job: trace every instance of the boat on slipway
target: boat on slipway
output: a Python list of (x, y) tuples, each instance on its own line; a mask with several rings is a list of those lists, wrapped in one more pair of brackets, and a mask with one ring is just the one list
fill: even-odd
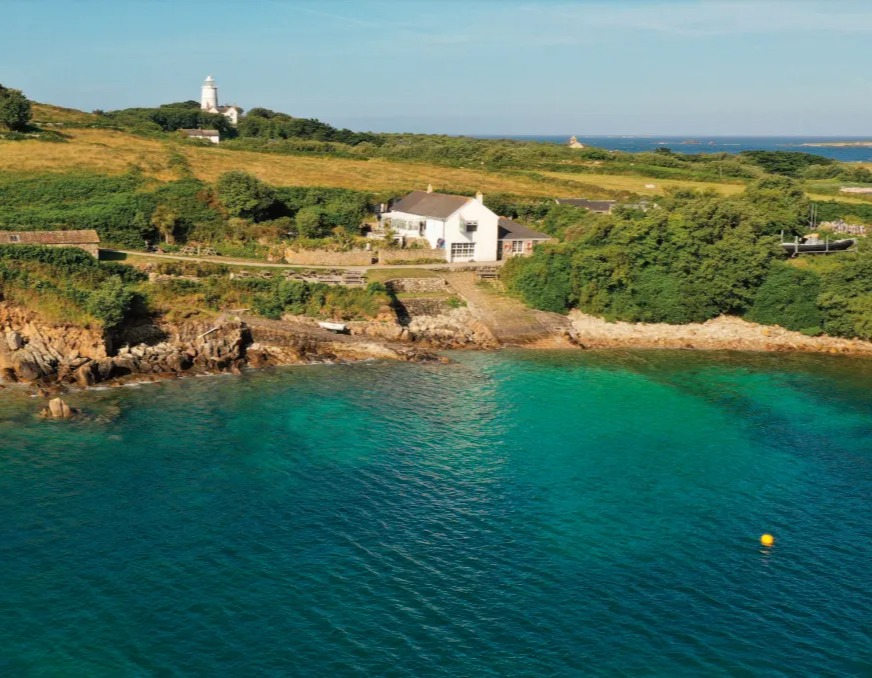
[(796, 256), (800, 254), (810, 254), (838, 252), (848, 250), (856, 244), (856, 239), (850, 238), (846, 239), (834, 240), (814, 238), (796, 238), (794, 242), (782, 242), (781, 245), (785, 252), (792, 256)]

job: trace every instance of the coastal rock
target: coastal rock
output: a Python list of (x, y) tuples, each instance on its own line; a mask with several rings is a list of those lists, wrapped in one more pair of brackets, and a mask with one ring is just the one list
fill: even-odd
[[(464, 325), (468, 318), (458, 318), (442, 327), (435, 323), (431, 328), (434, 341), (412, 345), (410, 330), (398, 322), (389, 306), (371, 322), (355, 323), (355, 332), (365, 336), (337, 335), (324, 331), (313, 318), (289, 318), (280, 322), (258, 318), (204, 318), (200, 316), (177, 323), (150, 325), (141, 332), (124, 330), (117, 336), (105, 336), (101, 331), (66, 325), (55, 325), (41, 319), (33, 313), (0, 301), (0, 378), (5, 381), (35, 384), (44, 396), (60, 392), (66, 384), (85, 389), (101, 383), (164, 378), (189, 372), (204, 373), (223, 371), (237, 373), (247, 366), (256, 366), (379, 359), (410, 361), (435, 361), (439, 358), (425, 349), (469, 344), (475, 341), (475, 329)], [(65, 416), (63, 408), (57, 403), (45, 410), (45, 417)], [(128, 336), (148, 336), (149, 342), (131, 343)]]
[(857, 342), (826, 336), (811, 337), (779, 327), (758, 325), (736, 317), (722, 316), (704, 322), (681, 325), (611, 322), (573, 310), (569, 316), (577, 341), (589, 348), (661, 348), (676, 349), (765, 351), (786, 352), (809, 352), (839, 354), (872, 355), (872, 342)]
[(11, 331), (6, 334), (6, 342), (8, 347), (10, 351), (16, 351), (21, 349), (24, 345), (24, 340), (20, 333), (16, 331)]
[(69, 419), (78, 414), (78, 410), (71, 408), (61, 397), (55, 397), (49, 401), (47, 407), (42, 410), (40, 414), (43, 418), (58, 419)]
[(73, 373), (73, 377), (77, 385), (83, 388), (91, 387), (97, 381), (93, 367), (95, 363), (89, 362), (78, 367)]

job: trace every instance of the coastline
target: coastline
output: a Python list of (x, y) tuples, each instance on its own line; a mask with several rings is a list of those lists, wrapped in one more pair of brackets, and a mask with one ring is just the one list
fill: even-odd
[(757, 325), (735, 317), (723, 316), (701, 323), (682, 325), (611, 322), (573, 310), (566, 318), (569, 326), (536, 341), (512, 343), (498, 341), (490, 330), (464, 308), (433, 316), (420, 316), (406, 326), (388, 318), (349, 323), (351, 334), (338, 335), (319, 328), (313, 319), (289, 317), (281, 321), (236, 317), (174, 325), (127, 328), (125, 343), (116, 351), (102, 334), (86, 328), (53, 325), (40, 321), (32, 312), (0, 303), (0, 388), (15, 385), (35, 390), (38, 395), (50, 397), (77, 390), (113, 387), (216, 374), (239, 374), (243, 370), (276, 366), (389, 360), (438, 364), (450, 362), (439, 350), (487, 350), (517, 348), (539, 351), (605, 349), (789, 352), (872, 357), (872, 342), (824, 336), (811, 337), (776, 326)]

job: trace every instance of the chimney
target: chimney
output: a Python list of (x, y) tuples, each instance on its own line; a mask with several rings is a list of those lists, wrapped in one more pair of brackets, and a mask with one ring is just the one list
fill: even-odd
[(428, 184), (427, 187), (426, 192), (429, 193), (433, 193), (433, 189), (432, 184)]
[(483, 194), (479, 191), (478, 191), (475, 196), (476, 201), (482, 204), (483, 204)]

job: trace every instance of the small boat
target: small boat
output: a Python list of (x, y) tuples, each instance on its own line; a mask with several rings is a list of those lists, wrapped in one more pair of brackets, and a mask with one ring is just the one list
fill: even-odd
[(826, 239), (822, 240), (815, 238), (799, 238), (794, 242), (781, 242), (782, 247), (788, 254), (795, 255), (805, 253), (822, 253), (842, 251), (846, 250), (855, 245), (856, 240), (851, 238), (831, 241)]
[(323, 329), (338, 333), (344, 333), (348, 331), (347, 325), (344, 323), (325, 321), (319, 321), (317, 324)]

